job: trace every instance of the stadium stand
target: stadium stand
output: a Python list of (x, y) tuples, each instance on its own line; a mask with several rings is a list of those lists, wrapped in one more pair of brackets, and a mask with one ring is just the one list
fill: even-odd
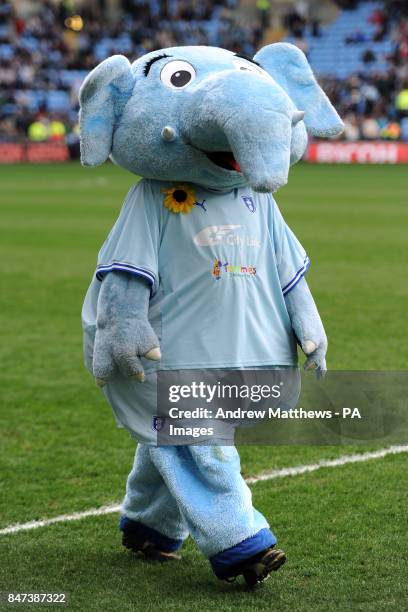
[[(234, 17), (235, 0), (224, 2), (210, 0), (194, 3), (172, 0), (167, 2), (135, 0), (124, 0), (121, 19), (110, 24), (84, 8), (77, 17), (74, 2), (62, 2), (58, 5), (48, 0), (41, 2), (37, 13), (26, 18), (17, 13), (11, 2), (0, 0), (0, 139), (11, 141), (33, 134), (36, 141), (53, 138), (52, 126), (61, 121), (65, 124), (68, 136), (76, 134), (77, 112), (77, 96), (80, 85), (87, 72), (100, 61), (117, 52), (135, 58), (153, 49), (178, 44), (200, 44), (220, 46), (251, 55), (259, 44), (263, 29), (257, 23), (250, 25), (238, 22)], [(33, 123), (37, 124), (30, 130)]]
[(344, 119), (346, 127), (343, 138), (353, 141), (362, 140), (408, 140), (408, 2), (397, 1), (348, 3), (352, 7), (341, 11), (331, 24), (317, 28), (315, 23), (306, 23), (301, 15), (291, 16), (292, 32), (287, 41), (296, 44), (305, 51), (314, 70)]
[[(332, 76), (342, 80), (355, 73), (361, 72), (367, 75), (388, 70), (387, 57), (392, 55), (394, 48), (393, 40), (387, 36), (375, 41), (377, 29), (376, 21), (373, 17), (374, 12), (381, 12), (382, 7), (381, 3), (366, 2), (359, 5), (353, 10), (343, 10), (334, 22), (326, 26), (320, 27), (317, 37), (311, 26), (306, 26), (301, 37), (311, 64), (316, 73), (322, 76)], [(298, 43), (298, 39), (294, 37), (288, 37), (288, 41)]]
[[(100, 10), (76, 8), (75, 0), (45, 1), (35, 3), (39, 11), (29, 15), (22, 14), (10, 0), (0, 0), (0, 141), (19, 142), (29, 139), (34, 142), (65, 140), (74, 150), (78, 139), (77, 116), (77, 93), (83, 78), (97, 63), (113, 53), (121, 53), (133, 58), (153, 49), (179, 44), (206, 44), (220, 46), (251, 56), (261, 44), (268, 24), (264, 14), (251, 20), (243, 19), (239, 10), (239, 0), (203, 0), (189, 3), (183, 0), (122, 0), (120, 17), (112, 22), (104, 18), (104, 1), (99, 2)], [(308, 21), (306, 0), (294, 4), (285, 21), (290, 34), (285, 39), (296, 44), (306, 52), (313, 68), (344, 118), (346, 126), (344, 138), (352, 141), (364, 139), (408, 140), (408, 3), (403, 0), (368, 2), (342, 1), (336, 18), (330, 24), (322, 25), (314, 18)]]

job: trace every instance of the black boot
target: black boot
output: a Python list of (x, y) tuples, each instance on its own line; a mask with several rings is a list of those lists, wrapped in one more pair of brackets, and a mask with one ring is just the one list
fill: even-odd
[(271, 547), (250, 558), (232, 567), (228, 576), (224, 579), (228, 582), (233, 582), (237, 576), (242, 575), (246, 583), (249, 587), (253, 587), (266, 580), (269, 575), (272, 571), (276, 571), (286, 562), (286, 556), (283, 550)]
[(146, 539), (142, 540), (138, 537), (131, 533), (123, 532), (122, 541), (123, 546), (135, 552), (139, 552), (143, 554), (146, 559), (162, 562), (173, 561), (177, 561), (181, 559), (181, 556), (173, 552), (165, 552), (158, 549), (155, 544)]

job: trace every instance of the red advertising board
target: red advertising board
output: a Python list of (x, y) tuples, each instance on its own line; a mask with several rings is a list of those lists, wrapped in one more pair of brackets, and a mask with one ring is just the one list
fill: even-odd
[[(408, 163), (408, 143), (376, 141), (341, 142), (319, 141), (321, 142), (310, 142), (305, 158), (310, 163), (335, 163), (350, 164), (354, 163), (367, 164), (393, 164)], [(27, 144), (0, 142), (0, 164), (11, 164), (23, 162), (36, 163), (42, 163), (63, 162), (69, 160), (69, 149), (65, 144), (57, 143), (27, 143)]]
[(65, 144), (49, 143), (39, 143), (37, 144), (29, 144), (26, 148), (26, 153), (27, 161), (37, 163), (62, 162), (69, 160), (69, 151)]
[(408, 163), (408, 143), (375, 141), (341, 142), (334, 142), (323, 141), (310, 143), (305, 158), (308, 161), (314, 163), (337, 163), (350, 164), (354, 163), (367, 164), (391, 164)]
[(0, 142), (0, 164), (12, 164), (21, 162), (42, 163), (63, 162), (69, 160), (69, 152), (68, 148), (65, 144), (57, 143), (31, 143), (25, 144)]
[(21, 144), (11, 143), (0, 143), (0, 164), (12, 164), (24, 161), (24, 148)]

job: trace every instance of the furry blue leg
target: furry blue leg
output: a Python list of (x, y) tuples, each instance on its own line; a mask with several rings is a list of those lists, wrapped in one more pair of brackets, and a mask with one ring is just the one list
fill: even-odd
[(133, 467), (128, 478), (125, 498), (122, 505), (122, 516), (120, 526), (121, 530), (143, 540), (147, 539), (154, 543), (162, 552), (171, 552), (178, 549), (188, 535), (188, 530), (174, 498), (169, 491), (163, 479), (151, 459), (150, 452), (151, 447), (140, 443), (137, 448)]
[[(150, 455), (184, 517), (190, 533), (203, 554), (208, 557), (217, 576), (222, 577), (228, 573), (228, 568), (276, 544), (276, 539), (266, 520), (252, 505), (251, 492), (240, 474), (240, 462), (237, 450), (231, 446), (198, 446), (150, 447)], [(167, 509), (163, 508), (162, 521), (166, 521)]]

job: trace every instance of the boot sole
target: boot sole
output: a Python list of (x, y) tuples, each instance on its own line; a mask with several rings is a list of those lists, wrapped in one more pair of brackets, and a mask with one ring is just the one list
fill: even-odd
[(162, 563), (172, 561), (181, 561), (181, 556), (175, 553), (168, 553), (158, 550), (150, 541), (146, 541), (141, 545), (136, 545), (123, 534), (122, 544), (128, 549), (136, 553), (141, 553), (146, 559)]
[(249, 587), (253, 587), (260, 583), (264, 582), (269, 576), (271, 572), (276, 571), (286, 562), (287, 558), (283, 550), (278, 549), (274, 549), (267, 552), (260, 560), (246, 568), (243, 572), (243, 576), (246, 583)]

